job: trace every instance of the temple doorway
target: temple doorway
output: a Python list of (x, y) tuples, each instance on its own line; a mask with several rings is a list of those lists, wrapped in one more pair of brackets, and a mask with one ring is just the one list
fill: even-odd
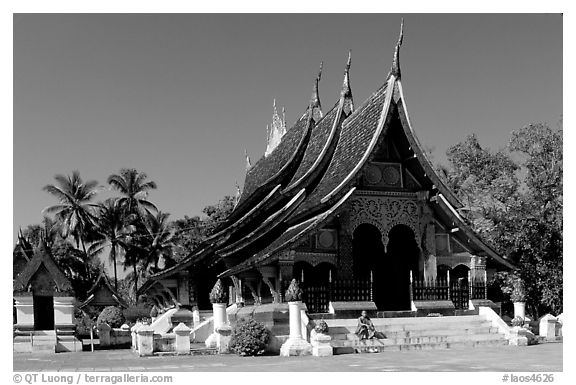
[(386, 261), (386, 275), (384, 279), (385, 292), (384, 310), (392, 310), (394, 311), (411, 309), (410, 298), (410, 270), (416, 279), (419, 274), (419, 268), (420, 250), (415, 239), (415, 235), (410, 227), (403, 225), (396, 225), (390, 231), (388, 235), (389, 241), (387, 246)]
[(410, 270), (417, 276), (419, 272), (419, 266), (420, 252), (413, 232), (408, 226), (402, 225), (393, 226), (388, 235), (389, 241), (385, 253), (380, 231), (374, 226), (369, 224), (362, 224), (354, 231), (353, 244), (354, 278), (359, 279), (369, 279), (372, 273), (373, 287), (373, 298), (378, 310), (389, 311), (411, 310), (410, 297)]
[(386, 268), (384, 248), (382, 241), (382, 236), (378, 228), (370, 224), (361, 224), (355, 230), (353, 234), (353, 269), (354, 279), (365, 280), (370, 280), (372, 274), (373, 288), (373, 299), (378, 309), (382, 309), (385, 304), (386, 298)]
[(34, 295), (33, 298), (34, 324), (34, 330), (54, 330), (54, 297), (50, 295), (51, 296), (40, 296)]

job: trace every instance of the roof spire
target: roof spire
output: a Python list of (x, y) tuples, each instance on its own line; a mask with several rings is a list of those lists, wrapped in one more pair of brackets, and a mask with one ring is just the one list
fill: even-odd
[(389, 75), (392, 75), (399, 79), (401, 76), (399, 57), (400, 46), (402, 45), (403, 39), (403, 22), (404, 24), (403, 18), (402, 18), (399, 38), (397, 43), (395, 49), (394, 57), (391, 70)]
[[(264, 155), (267, 156), (276, 148), (281, 141), (286, 131), (285, 117), (284, 119), (279, 116), (276, 105), (276, 101), (274, 98), (273, 105), (273, 112), (272, 123), (269, 131), (267, 143), (267, 147)], [(282, 112), (285, 116), (285, 110), (283, 107)]]
[(245, 149), (246, 166), (246, 171), (247, 171), (252, 167), (251, 163), (250, 158), (247, 152), (247, 149)]
[(349, 72), (351, 64), (351, 49), (349, 52), (347, 63), (345, 69), (343, 84), (341, 92), (341, 97), (344, 98), (345, 103), (344, 106), (344, 110), (347, 115), (351, 113), (354, 109), (353, 101), (352, 96), (352, 92), (350, 86)]
[(310, 108), (312, 111), (312, 115), (313, 119), (317, 122), (321, 119), (323, 115), (322, 113), (321, 106), (318, 89), (319, 82), (321, 78), (322, 71), (323, 65), (321, 61), (319, 71), (314, 84), (313, 93), (310, 102)]

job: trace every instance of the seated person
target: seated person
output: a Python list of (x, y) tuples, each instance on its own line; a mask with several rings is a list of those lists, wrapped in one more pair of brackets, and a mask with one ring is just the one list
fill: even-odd
[(368, 316), (366, 311), (362, 311), (361, 316), (358, 320), (358, 325), (355, 334), (362, 340), (366, 339), (379, 338), (385, 338), (384, 334), (375, 330), (375, 328), (371, 320)]

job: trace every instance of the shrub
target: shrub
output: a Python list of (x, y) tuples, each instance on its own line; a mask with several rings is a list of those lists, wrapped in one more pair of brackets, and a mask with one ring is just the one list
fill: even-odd
[(89, 315), (81, 311), (74, 311), (74, 319), (73, 321), (76, 327), (76, 335), (82, 338), (86, 338), (90, 336), (90, 330), (94, 322)]
[(216, 283), (212, 289), (209, 295), (210, 301), (212, 304), (219, 303), (227, 303), (227, 294), (220, 279), (218, 279)]
[(150, 318), (150, 307), (140, 304), (141, 305), (132, 306), (124, 310), (123, 314), (127, 322), (131, 324), (136, 323), (139, 319)]
[(297, 301), (301, 301), (303, 292), (301, 288), (300, 288), (296, 279), (292, 279), (291, 283), (286, 291), (285, 296), (286, 301), (291, 302)]
[(233, 329), (231, 338), (230, 347), (236, 354), (243, 356), (254, 356), (263, 354), (270, 337), (270, 333), (262, 323), (256, 321), (252, 318), (240, 319)]
[(125, 321), (125, 319), (122, 311), (120, 308), (113, 306), (105, 307), (98, 317), (97, 324), (106, 323), (113, 328), (119, 328)]
[(329, 329), (328, 325), (325, 320), (321, 320), (315, 327), (314, 329), (317, 333), (326, 334), (327, 334)]

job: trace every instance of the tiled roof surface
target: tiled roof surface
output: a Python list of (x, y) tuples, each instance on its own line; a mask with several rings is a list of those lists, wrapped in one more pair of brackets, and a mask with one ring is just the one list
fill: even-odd
[(330, 135), (331, 130), (338, 111), (338, 102), (323, 118), (312, 130), (311, 136), (309, 141), (303, 158), (294, 176), (289, 183), (288, 186), (290, 186), (296, 182), (308, 172), (320, 155)]
[(377, 91), (359, 108), (349, 117), (344, 121), (337, 146), (331, 162), (323, 177), (316, 188), (300, 206), (294, 215), (297, 216), (306, 212), (314, 208), (320, 204), (321, 199), (329, 193), (341, 183), (355, 167), (364, 155), (369, 145), (376, 130), (386, 95), (386, 84)]
[(321, 225), (327, 220), (334, 215), (355, 189), (352, 189), (338, 202), (328, 209), (308, 220), (289, 228), (265, 248), (250, 258), (226, 272), (223, 275), (232, 274), (238, 271), (240, 271), (252, 265), (264, 262), (266, 260), (282, 249), (288, 246), (293, 246)]
[(306, 113), (298, 120), (292, 128), (288, 130), (277, 147), (266, 157), (261, 158), (248, 170), (240, 200), (237, 207), (239, 207), (258, 189), (266, 184), (271, 178), (276, 177), (286, 164), (290, 161), (297, 150), (307, 130), (308, 113)]
[(71, 283), (65, 275), (55, 263), (45, 243), (41, 241), (40, 245), (34, 250), (34, 257), (30, 260), (26, 266), (16, 278), (13, 283), (13, 291), (15, 292), (26, 291), (28, 285), (35, 274), (43, 264), (56, 286), (56, 292), (71, 292), (73, 291)]

